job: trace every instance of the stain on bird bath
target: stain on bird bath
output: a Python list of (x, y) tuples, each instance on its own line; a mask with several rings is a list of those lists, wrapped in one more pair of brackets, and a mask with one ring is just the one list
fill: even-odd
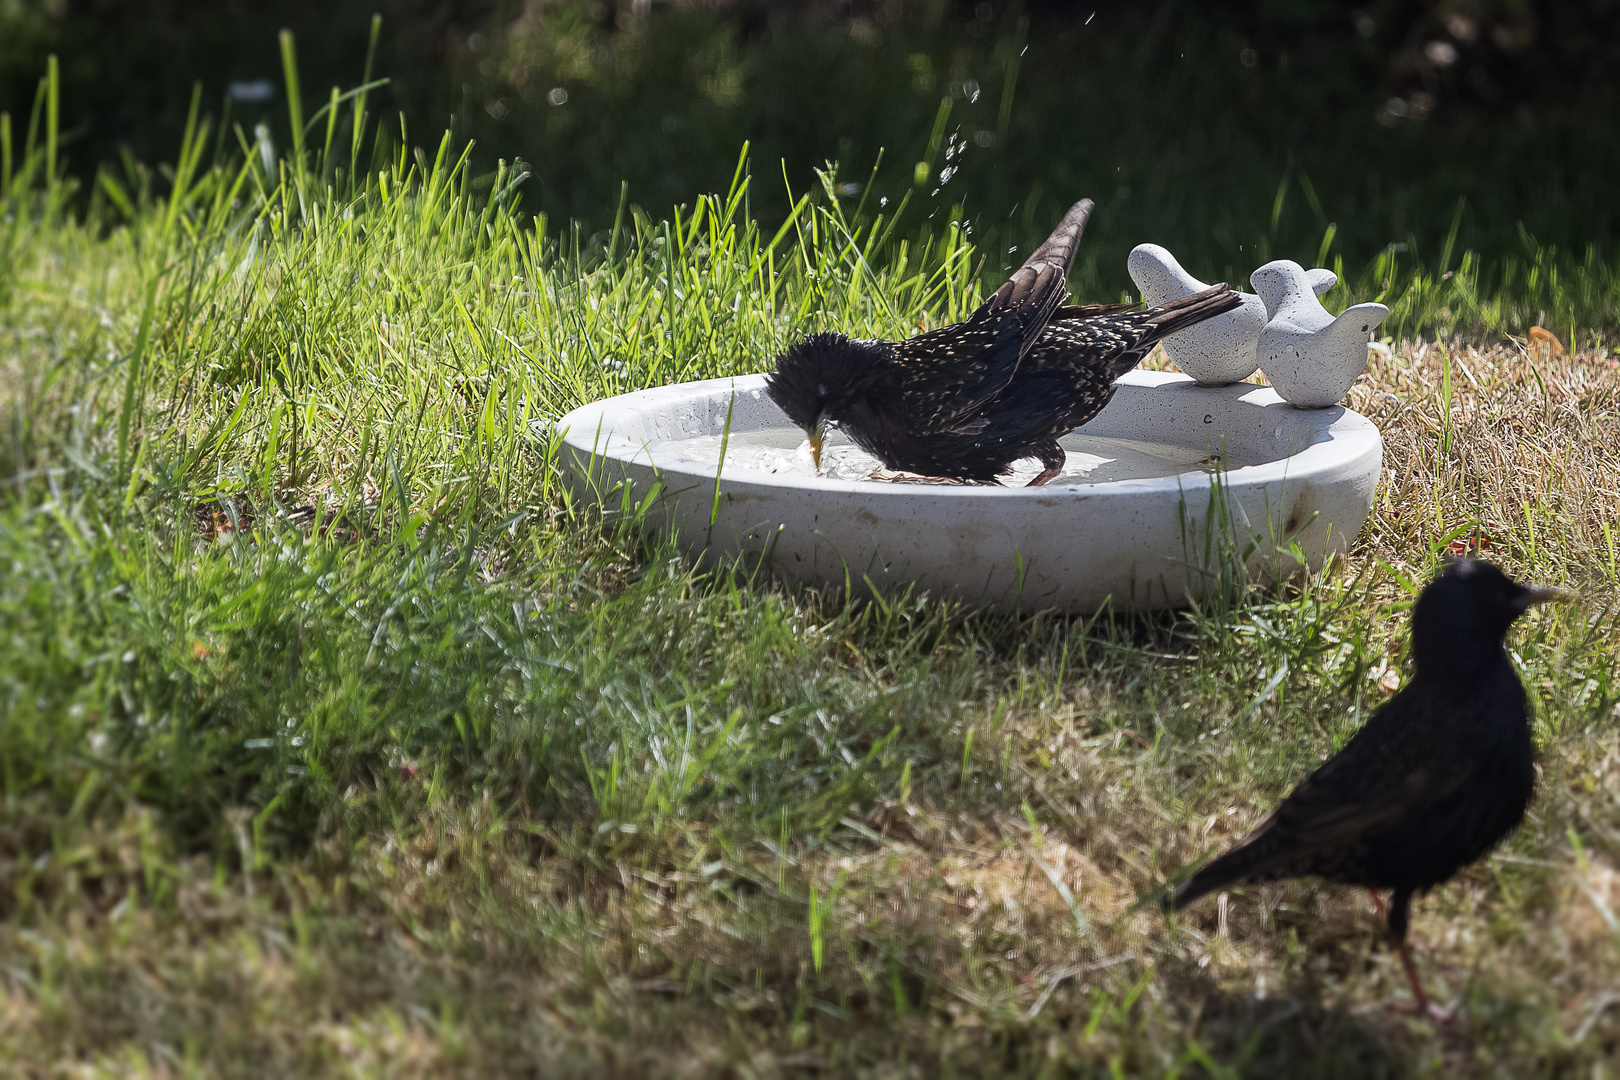
[[(979, 605), (1090, 612), (1110, 598), (1116, 606), (1142, 608), (1183, 605), (1216, 571), (1202, 554), (1212, 528), (1251, 548), (1250, 573), (1287, 572), (1299, 566), (1283, 549), (1294, 544), (1312, 567), (1347, 546), (1366, 520), (1381, 465), (1381, 440), (1371, 421), (1342, 407), (1308, 411), (1291, 408), (1270, 389), (1247, 383), (1202, 388), (1182, 374), (1137, 371), (1124, 375), (1110, 404), (1090, 422), (1060, 441), (1066, 458), (1062, 473), (1044, 488), (1020, 486), (1041, 467), (1034, 459), (1020, 463), (1003, 485), (905, 482), (909, 477), (873, 473), (879, 462), (836, 434), (827, 439), (818, 476), (802, 432), (767, 398), (763, 375), (661, 387), (593, 403), (561, 417), (562, 463), (576, 494), (639, 507), (649, 493), (646, 525), (671, 530), (692, 557), (763, 560), (780, 576), (809, 583), (887, 588), (908, 582)], [(1308, 491), (1309, 521), (1296, 513)]]

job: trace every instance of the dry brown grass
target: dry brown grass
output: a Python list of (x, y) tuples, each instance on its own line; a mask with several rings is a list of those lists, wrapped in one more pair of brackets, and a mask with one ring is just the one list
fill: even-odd
[[(1387, 360), (1375, 353), (1366, 377), (1351, 391), (1350, 405), (1377, 421), (1385, 439), (1385, 466), (1373, 526), (1367, 531), (1364, 551), (1394, 564), (1409, 559), (1413, 541), (1466, 524), (1478, 529), (1469, 536), (1489, 555), (1525, 570), (1554, 571), (1583, 586), (1615, 586), (1615, 530), (1620, 523), (1620, 372), (1616, 358), (1598, 353), (1532, 357), (1527, 350), (1506, 344), (1482, 350), (1461, 344), (1420, 343)], [(1450, 411), (1445, 408), (1442, 389), (1450, 364)]]

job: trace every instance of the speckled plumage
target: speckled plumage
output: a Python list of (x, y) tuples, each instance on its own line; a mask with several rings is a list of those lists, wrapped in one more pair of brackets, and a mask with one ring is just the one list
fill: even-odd
[(1176, 890), (1172, 903), (1176, 908), (1234, 884), (1307, 876), (1394, 892), (1387, 921), (1421, 1004), (1428, 1007), (1405, 946), (1410, 901), (1485, 854), (1520, 824), (1533, 793), (1535, 774), (1525, 692), (1505, 651), (1504, 638), (1511, 624), (1533, 603), (1569, 597), (1559, 590), (1520, 585), (1489, 564), (1462, 559), (1425, 588), (1414, 608), (1412, 638), (1414, 677), (1331, 758), (1305, 779), (1263, 825), (1236, 847), (1202, 868)]
[(1241, 302), (1225, 285), (1160, 308), (1135, 311), (1124, 305), (1060, 306), (1067, 293), (1066, 278), (1093, 203), (1082, 199), (1017, 272), (965, 321), (900, 342), (863, 341), (832, 333), (810, 335), (781, 355), (767, 385), (773, 401), (818, 444), (820, 429), (832, 422), (891, 470), (989, 483), (1004, 475), (1019, 458), (1040, 457), (1045, 470), (1032, 483), (1045, 483), (1061, 469), (1065, 458), (1056, 440), (1097, 414), (1111, 397), (1113, 380), (1136, 365), (1158, 339), (1226, 310)]

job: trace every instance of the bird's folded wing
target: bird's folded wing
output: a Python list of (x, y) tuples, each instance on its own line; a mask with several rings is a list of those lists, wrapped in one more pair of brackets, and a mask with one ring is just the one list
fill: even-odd
[(919, 433), (965, 433), (983, 425), (976, 414), (1009, 384), (1017, 369), (1067, 295), (1067, 277), (1092, 205), (1091, 200), (1082, 200), (1072, 206), (1059, 226), (1010, 278), (963, 323), (912, 338), (896, 345), (896, 365), (905, 409)]
[(1427, 781), (1420, 775), (1409, 775), (1391, 797), (1373, 800), (1343, 801), (1339, 793), (1313, 785), (1309, 779), (1240, 845), (1205, 868), (1188, 883), (1194, 887), (1181, 903), (1231, 882), (1321, 873), (1332, 876), (1337, 867), (1358, 865), (1364, 857), (1364, 840), (1419, 812), (1426, 799), (1419, 793)]
[(1264, 847), (1274, 855), (1261, 861), (1282, 864), (1308, 864), (1356, 846), (1358, 842), (1404, 821), (1419, 823), (1475, 779), (1472, 763), (1464, 758), (1428, 759), (1401, 767), (1399, 753), (1389, 755), (1375, 784), (1366, 784), (1367, 774), (1358, 770), (1325, 767), (1305, 780), (1256, 832), (1256, 839), (1265, 838)]
[(1056, 308), (1049, 321), (1054, 323), (1071, 320), (1118, 314), (1140, 309), (1141, 305), (1129, 303), (1112, 304), (1066, 305)]
[(1458, 773), (1437, 777), (1431, 769), (1417, 768), (1402, 773), (1397, 783), (1369, 797), (1354, 797), (1307, 779), (1275, 813), (1267, 830), (1279, 839), (1288, 838), (1290, 850), (1301, 853), (1337, 847), (1420, 813), (1426, 807), (1442, 801), (1460, 787), (1466, 778)]
[(1446, 802), (1474, 778), (1473, 759), (1450, 751), (1443, 743), (1449, 736), (1448, 727), (1427, 722), (1432, 702), (1407, 690), (1385, 705), (1338, 753), (1304, 781), (1253, 834), (1251, 844), (1266, 851), (1259, 862), (1281, 865), (1307, 862), (1317, 854), (1342, 850), (1360, 839), (1403, 820), (1421, 818), (1428, 811)]
[(961, 432), (976, 423), (978, 410), (1008, 386), (1020, 361), (1023, 332), (1020, 320), (1010, 313), (984, 315), (980, 313), (966, 323), (944, 328), (901, 342), (895, 350), (899, 390), (907, 413), (919, 433)]

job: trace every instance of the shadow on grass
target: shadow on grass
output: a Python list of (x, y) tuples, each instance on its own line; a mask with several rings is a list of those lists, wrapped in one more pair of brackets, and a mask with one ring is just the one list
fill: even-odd
[[(1157, 966), (1158, 977), (1174, 1007), (1186, 1013), (1183, 1020), (1208, 1058), (1201, 1062), (1208, 1074), (1275, 1078), (1400, 1077), (1409, 1074), (1408, 1054), (1389, 1037), (1387, 1024), (1378, 1015), (1361, 1015), (1325, 1004), (1310, 987), (1295, 987), (1286, 995), (1263, 998), (1224, 991), (1192, 960), (1164, 960)], [(1218, 1063), (1218, 1070), (1207, 1069), (1210, 1061)]]

